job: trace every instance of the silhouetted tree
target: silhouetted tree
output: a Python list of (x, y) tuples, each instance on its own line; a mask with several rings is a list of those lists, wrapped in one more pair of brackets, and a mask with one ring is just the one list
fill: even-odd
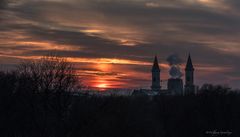
[(29, 85), (34, 92), (36, 93), (40, 93), (44, 92), (45, 94), (54, 93), (60, 94), (73, 91), (76, 86), (79, 82), (77, 76), (76, 78), (75, 70), (73, 66), (73, 64), (69, 63), (66, 59), (53, 56), (47, 56), (38, 60), (32, 61), (28, 61), (24, 62), (18, 66), (17, 72), (18, 72), (20, 78), (24, 78), (22, 79), (27, 80), (32, 83)]
[[(40, 124), (35, 128), (40, 127), (44, 128), (41, 130), (42, 134), (47, 133), (51, 130), (53, 131), (60, 131), (56, 133), (62, 134), (66, 130), (67, 130), (66, 126), (67, 114), (68, 116), (70, 106), (72, 102), (72, 98), (71, 93), (79, 87), (79, 80), (75, 73), (75, 69), (71, 63), (67, 62), (66, 59), (53, 56), (48, 56), (42, 58), (38, 60), (31, 61), (27, 61), (20, 64), (17, 68), (18, 77), (17, 88), (17, 94), (23, 97), (24, 102), (29, 105), (35, 114), (34, 119), (35, 124)], [(35, 118), (41, 116), (41, 119), (35, 119)], [(54, 128), (58, 129), (59, 130), (54, 130)], [(56, 122), (50, 122), (54, 120)]]
[(70, 93), (78, 86), (78, 81), (72, 64), (61, 58), (55, 57), (45, 57), (38, 60), (25, 62), (19, 65), (17, 70), (13, 72), (0, 72), (0, 136), (7, 137), (34, 137), (75, 137), (79, 136), (90, 137), (174, 137), (184, 137), (193, 136), (197, 137), (212, 136), (206, 135), (206, 131), (219, 130), (232, 132), (234, 136), (240, 136), (240, 111), (239, 107), (240, 103), (240, 98), (239, 94), (231, 94), (235, 91), (227, 87), (208, 84), (203, 85), (197, 96), (169, 96), (163, 95), (151, 97), (143, 95), (122, 97), (116, 96), (92, 96), (88, 95), (82, 96), (76, 96)]
[(217, 95), (226, 95), (234, 92), (231, 88), (225, 85), (226, 86), (219, 85), (205, 84), (200, 88), (199, 93), (199, 94), (204, 95), (210, 95), (208, 96)]

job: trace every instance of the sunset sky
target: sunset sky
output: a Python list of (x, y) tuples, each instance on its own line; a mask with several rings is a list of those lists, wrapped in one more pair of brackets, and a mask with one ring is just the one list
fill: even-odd
[(169, 68), (166, 59), (170, 54), (179, 54), (183, 61), (182, 67), (184, 67), (188, 54), (191, 53), (193, 62), (195, 66), (195, 81), (197, 85), (202, 85), (203, 83), (226, 84), (234, 88), (240, 88), (240, 0), (11, 0), (7, 1), (0, 0), (0, 69), (3, 70), (13, 69), (15, 65), (25, 59), (36, 59), (50, 53), (55, 53), (60, 56), (67, 57), (69, 61), (74, 62), (77, 68), (77, 73), (82, 79), (84, 84), (92, 87), (111, 88), (149, 88), (151, 84), (151, 66), (155, 55), (157, 54), (162, 71), (160, 77), (164, 80), (169, 79), (168, 70)]

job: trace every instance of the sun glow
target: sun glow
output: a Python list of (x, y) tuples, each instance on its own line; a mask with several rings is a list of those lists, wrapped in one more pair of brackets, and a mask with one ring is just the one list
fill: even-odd
[(109, 88), (108, 87), (108, 85), (104, 83), (100, 84), (98, 84), (97, 87), (101, 89)]

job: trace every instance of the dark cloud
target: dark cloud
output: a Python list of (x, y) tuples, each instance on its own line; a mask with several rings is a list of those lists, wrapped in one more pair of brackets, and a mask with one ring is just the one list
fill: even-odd
[[(159, 55), (160, 63), (168, 63), (164, 60), (172, 53), (178, 53), (185, 62), (188, 53), (191, 52), (195, 64), (199, 67), (198, 73), (202, 74), (197, 76), (201, 84), (209, 79), (210, 73), (217, 76), (209, 81), (216, 81), (222, 83), (231, 83), (235, 86), (240, 77), (239, 68), (240, 70), (238, 43), (240, 43), (239, 37), (240, 21), (238, 11), (240, 4), (237, 0), (223, 1), (219, 1), (213, 0), (208, 3), (204, 3), (196, 0), (156, 0), (151, 1), (145, 0), (80, 0), (61, 1), (43, 0), (36, 1), (26, 0), (21, 0), (13, 5), (9, 5), (8, 9), (2, 15), (3, 20), (0, 26), (0, 41), (8, 39), (14, 43), (0, 42), (0, 54), (9, 56), (13, 54), (10, 50), (14, 51), (14, 55), (21, 56), (40, 56), (48, 54), (50, 52), (57, 52), (60, 56), (86, 58), (92, 59), (97, 58), (115, 58), (152, 63), (152, 58), (155, 54)], [(52, 44), (64, 46), (67, 48), (75, 47), (75, 50), (66, 50), (50, 48), (48, 49), (22, 43), (18, 43), (22, 41), (44, 42)], [(143, 64), (141, 68), (139, 65), (122, 65), (116, 64), (113, 66), (140, 73), (148, 74), (148, 66)], [(131, 81), (136, 84), (148, 85), (146, 78), (137, 78), (133, 76), (126, 76), (121, 79), (122, 82)], [(94, 74), (103, 76), (118, 75), (120, 72), (99, 72)], [(201, 66), (217, 68), (219, 74), (206, 70), (201, 69)], [(0, 0), (0, 10), (4, 7), (4, 2)], [(84, 69), (91, 70), (92, 65)], [(82, 69), (87, 64), (79, 65)], [(133, 46), (126, 45), (133, 43)], [(163, 72), (167, 72), (165, 67)], [(230, 68), (230, 70), (225, 70), (225, 68)]]
[(7, 3), (7, 1), (5, 0), (1, 0), (0, 3), (0, 9), (4, 9)]
[[(144, 45), (144, 44), (136, 46), (124, 46), (120, 45), (114, 41), (92, 36), (89, 36), (85, 34), (80, 32), (64, 31), (62, 30), (48, 29), (40, 27), (28, 25), (23, 25), (15, 27), (13, 26), (9, 28), (25, 31), (25, 33), (31, 36), (31, 37), (23, 40), (30, 41), (49, 41), (57, 44), (61, 44), (72, 45), (80, 48), (83, 50), (71, 51), (64, 51), (52, 50), (52, 52), (56, 51), (63, 56), (76, 57), (99, 58), (99, 57), (108, 58), (112, 58), (116, 57), (120, 58), (147, 61), (152, 62), (152, 54), (160, 54), (160, 61), (164, 61), (167, 56), (172, 53), (176, 52), (181, 54), (181, 56), (187, 55), (190, 50), (193, 55), (199, 57), (197, 60), (200, 63), (207, 63), (211, 64), (212, 63), (216, 64), (221, 65), (225, 64), (227, 62), (231, 62), (237, 59), (238, 56), (231, 55), (227, 53), (218, 51), (213, 48), (203, 45), (200, 43), (192, 43), (181, 41), (183, 42), (174, 43), (174, 41), (164, 44), (153, 43)], [(28, 48), (30, 49), (25, 51), (25, 55), (43, 55), (48, 53), (48, 51), (51, 52), (50, 50), (30, 50), (33, 47), (24, 45), (20, 46), (18, 45), (10, 48), (20, 49), (24, 49)], [(220, 58), (224, 58), (224, 62), (215, 59), (220, 57)], [(203, 52), (205, 58), (201, 58)], [(144, 58), (141, 56), (145, 56)], [(207, 58), (208, 60), (204, 59)]]

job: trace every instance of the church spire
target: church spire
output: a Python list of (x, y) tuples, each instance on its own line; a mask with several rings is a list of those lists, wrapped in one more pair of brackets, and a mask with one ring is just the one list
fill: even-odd
[(186, 70), (190, 71), (194, 71), (194, 68), (192, 62), (190, 52), (189, 54), (186, 66), (185, 70), (188, 71)]
[(159, 65), (158, 62), (157, 56), (155, 56), (153, 65), (152, 70), (153, 71), (160, 71)]
[(152, 68), (152, 86), (151, 87), (152, 91), (156, 91), (157, 92), (161, 90), (160, 81), (160, 70), (158, 62), (157, 56), (155, 56), (154, 61)]
[(185, 95), (194, 94), (195, 92), (194, 77), (194, 69), (191, 58), (190, 54), (189, 54), (185, 70)]

